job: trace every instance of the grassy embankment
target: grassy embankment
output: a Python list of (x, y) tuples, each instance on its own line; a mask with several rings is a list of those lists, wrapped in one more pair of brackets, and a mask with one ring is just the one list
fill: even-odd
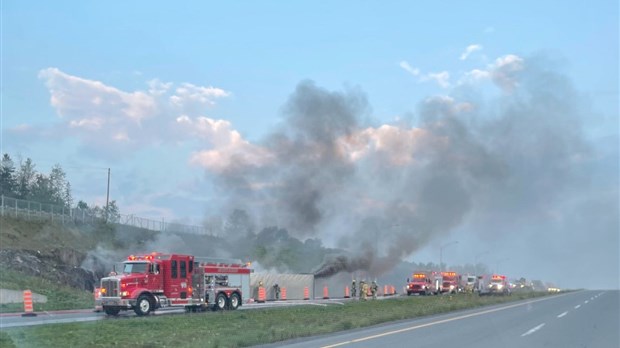
[[(98, 246), (113, 250), (126, 245), (140, 245), (152, 239), (157, 233), (152, 231), (124, 226), (120, 232), (119, 227), (114, 225), (97, 223), (93, 224), (64, 224), (47, 220), (31, 220), (6, 216), (0, 218), (0, 245), (1, 249), (26, 250), (36, 251), (44, 255), (58, 255), (63, 253), (70, 255), (84, 255)], [(93, 296), (91, 292), (78, 289), (68, 286), (59, 280), (54, 281), (53, 273), (49, 273), (46, 277), (30, 275), (7, 268), (3, 266), (0, 270), (0, 289), (21, 290), (29, 289), (35, 293), (47, 296), (47, 303), (34, 303), (34, 311), (40, 311), (94, 308)], [(23, 311), (23, 303), (0, 304), (0, 313), (19, 312)], [(122, 242), (119, 242), (118, 234), (122, 236)], [(79, 261), (72, 266), (79, 266)]]
[(13, 345), (19, 347), (99, 347), (118, 346), (153, 347), (242, 347), (363, 327), (387, 322), (512, 301), (546, 295), (545, 293), (522, 293), (507, 297), (481, 297), (470, 295), (424, 297), (402, 297), (379, 301), (352, 301), (343, 305), (315, 306), (305, 306), (210, 313), (156, 316), (126, 319), (109, 319), (85, 323), (60, 324), (8, 329), (0, 334), (0, 346), (9, 347)]
[[(46, 279), (38, 277), (27, 276), (8, 270), (3, 270), (0, 274), (0, 288), (4, 289), (17, 290), (29, 289), (36, 293), (47, 296), (47, 303), (42, 303), (34, 302), (34, 312), (57, 310), (74, 309), (94, 308), (94, 303), (93, 294), (87, 291), (80, 290), (64, 285), (55, 283)], [(7, 304), (0, 304), (0, 313), (21, 312), (24, 310), (23, 303), (11, 303)]]

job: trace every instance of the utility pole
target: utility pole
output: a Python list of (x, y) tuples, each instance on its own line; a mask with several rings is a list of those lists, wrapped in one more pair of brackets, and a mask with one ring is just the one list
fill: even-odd
[(109, 198), (110, 180), (110, 168), (108, 168), (107, 185), (106, 204), (106, 224), (108, 220), (109, 210)]
[(440, 274), (443, 271), (442, 266), (442, 257), (443, 249), (448, 246), (459, 243), (457, 242), (459, 241), (451, 241), (453, 242), (449, 242), (441, 246), (440, 247), (440, 265), (439, 263), (440, 269)]

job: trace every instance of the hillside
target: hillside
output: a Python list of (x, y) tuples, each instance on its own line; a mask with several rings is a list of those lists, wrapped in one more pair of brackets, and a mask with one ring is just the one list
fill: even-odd
[[(143, 245), (154, 238), (156, 233), (151, 231), (103, 224), (86, 225), (62, 224), (57, 222), (29, 220), (4, 216), (0, 218), (0, 270), (0, 288), (22, 290), (27, 287), (36, 292), (50, 294), (50, 288), (92, 292), (99, 278), (109, 271), (111, 263), (119, 260), (115, 254), (106, 259), (93, 252), (103, 250), (124, 252), (125, 249)], [(51, 299), (55, 297), (52, 292)]]

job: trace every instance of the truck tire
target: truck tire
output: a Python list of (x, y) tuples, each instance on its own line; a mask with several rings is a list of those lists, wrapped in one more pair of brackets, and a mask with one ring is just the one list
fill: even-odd
[(227, 306), (227, 302), (228, 302), (225, 294), (221, 293), (219, 293), (216, 297), (215, 305), (215, 309), (218, 310), (225, 310)]
[(120, 310), (120, 308), (116, 307), (112, 307), (104, 306), (103, 309), (107, 316), (116, 316), (119, 314)]
[(232, 310), (236, 310), (240, 305), (240, 301), (241, 301), (239, 296), (237, 293), (233, 293), (230, 298), (229, 308)]
[(151, 313), (153, 307), (152, 302), (150, 296), (144, 294), (139, 296), (134, 309), (135, 313), (139, 316), (145, 316)]

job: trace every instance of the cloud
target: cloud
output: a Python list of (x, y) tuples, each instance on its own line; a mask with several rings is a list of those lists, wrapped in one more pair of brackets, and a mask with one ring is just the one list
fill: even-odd
[(445, 88), (449, 88), (450, 86), (450, 81), (449, 83), (450, 76), (449, 72), (445, 71), (441, 71), (443, 72), (435, 73), (429, 73), (422, 77), (421, 80), (424, 81), (429, 81), (427, 80), (435, 81), (440, 87)]
[(112, 112), (112, 115), (108, 116), (138, 123), (153, 114), (155, 102), (151, 96), (140, 91), (128, 93), (106, 85), (98, 81), (84, 79), (64, 73), (56, 68), (48, 68), (40, 71), (38, 77), (45, 81), (51, 95), (50, 102), (60, 116), (70, 119), (75, 118), (78, 113), (82, 120), (86, 120), (99, 117), (100, 118), (107, 113)]
[(469, 56), (471, 54), (476, 51), (482, 50), (483, 47), (481, 45), (477, 44), (474, 44), (467, 46), (465, 50), (461, 55), (459, 59), (462, 60), (466, 60)]
[(519, 73), (524, 70), (524, 61), (521, 57), (511, 54), (496, 59), (495, 63), (490, 67), (491, 78), (494, 83), (505, 91), (509, 92), (515, 89), (518, 84)]
[(414, 76), (417, 77), (419, 82), (433, 81), (437, 83), (440, 87), (445, 88), (451, 87), (450, 86), (449, 80), (450, 76), (449, 72), (445, 71), (437, 73), (432, 73), (422, 74), (419, 68), (412, 67), (407, 61), (402, 61), (398, 64), (402, 69)]
[[(74, 136), (80, 140), (81, 145), (93, 155), (110, 158), (124, 157), (146, 146), (170, 142), (175, 143), (206, 139), (211, 144), (218, 144), (221, 138), (230, 137), (235, 134), (229, 125), (222, 127), (227, 121), (212, 120), (204, 116), (204, 112), (214, 105), (218, 99), (228, 97), (231, 93), (220, 88), (199, 86), (189, 83), (183, 83), (176, 87), (170, 82), (164, 82), (154, 79), (147, 83), (147, 89), (129, 92), (107, 85), (102, 82), (70, 75), (56, 68), (48, 68), (39, 71), (39, 78), (44, 81), (50, 93), (50, 103), (60, 117), (60, 124), (54, 125), (56, 133)], [(195, 128), (183, 127), (184, 123), (176, 121), (182, 116), (192, 123)]]
[(198, 86), (188, 83), (183, 83), (181, 86), (176, 88), (175, 94), (170, 97), (170, 102), (183, 108), (185, 108), (191, 105), (199, 107), (206, 105), (215, 105), (215, 99), (229, 96), (231, 93), (219, 88)]
[(419, 76), (420, 72), (421, 71), (417, 68), (415, 68), (411, 67), (409, 63), (405, 61), (401, 61), (399, 64), (400, 67), (414, 76)]
[(513, 91), (518, 86), (521, 75), (525, 68), (525, 62), (523, 58), (513, 54), (509, 54), (498, 58), (484, 69), (474, 69), (463, 74), (458, 83), (460, 84), (467, 83), (473, 84), (482, 81), (490, 80), (491, 81), (504, 92), (509, 93)]
[(243, 138), (239, 132), (233, 129), (230, 122), (223, 120), (215, 120), (205, 117), (199, 117), (192, 119), (184, 114), (176, 119), (177, 124), (184, 129), (185, 133), (192, 136), (207, 140), (211, 143), (211, 149), (196, 151), (191, 154), (189, 162), (192, 164), (201, 166), (212, 172), (218, 172), (236, 163), (240, 165), (258, 166), (266, 164), (270, 159), (271, 155), (265, 150), (258, 146), (252, 144)]

